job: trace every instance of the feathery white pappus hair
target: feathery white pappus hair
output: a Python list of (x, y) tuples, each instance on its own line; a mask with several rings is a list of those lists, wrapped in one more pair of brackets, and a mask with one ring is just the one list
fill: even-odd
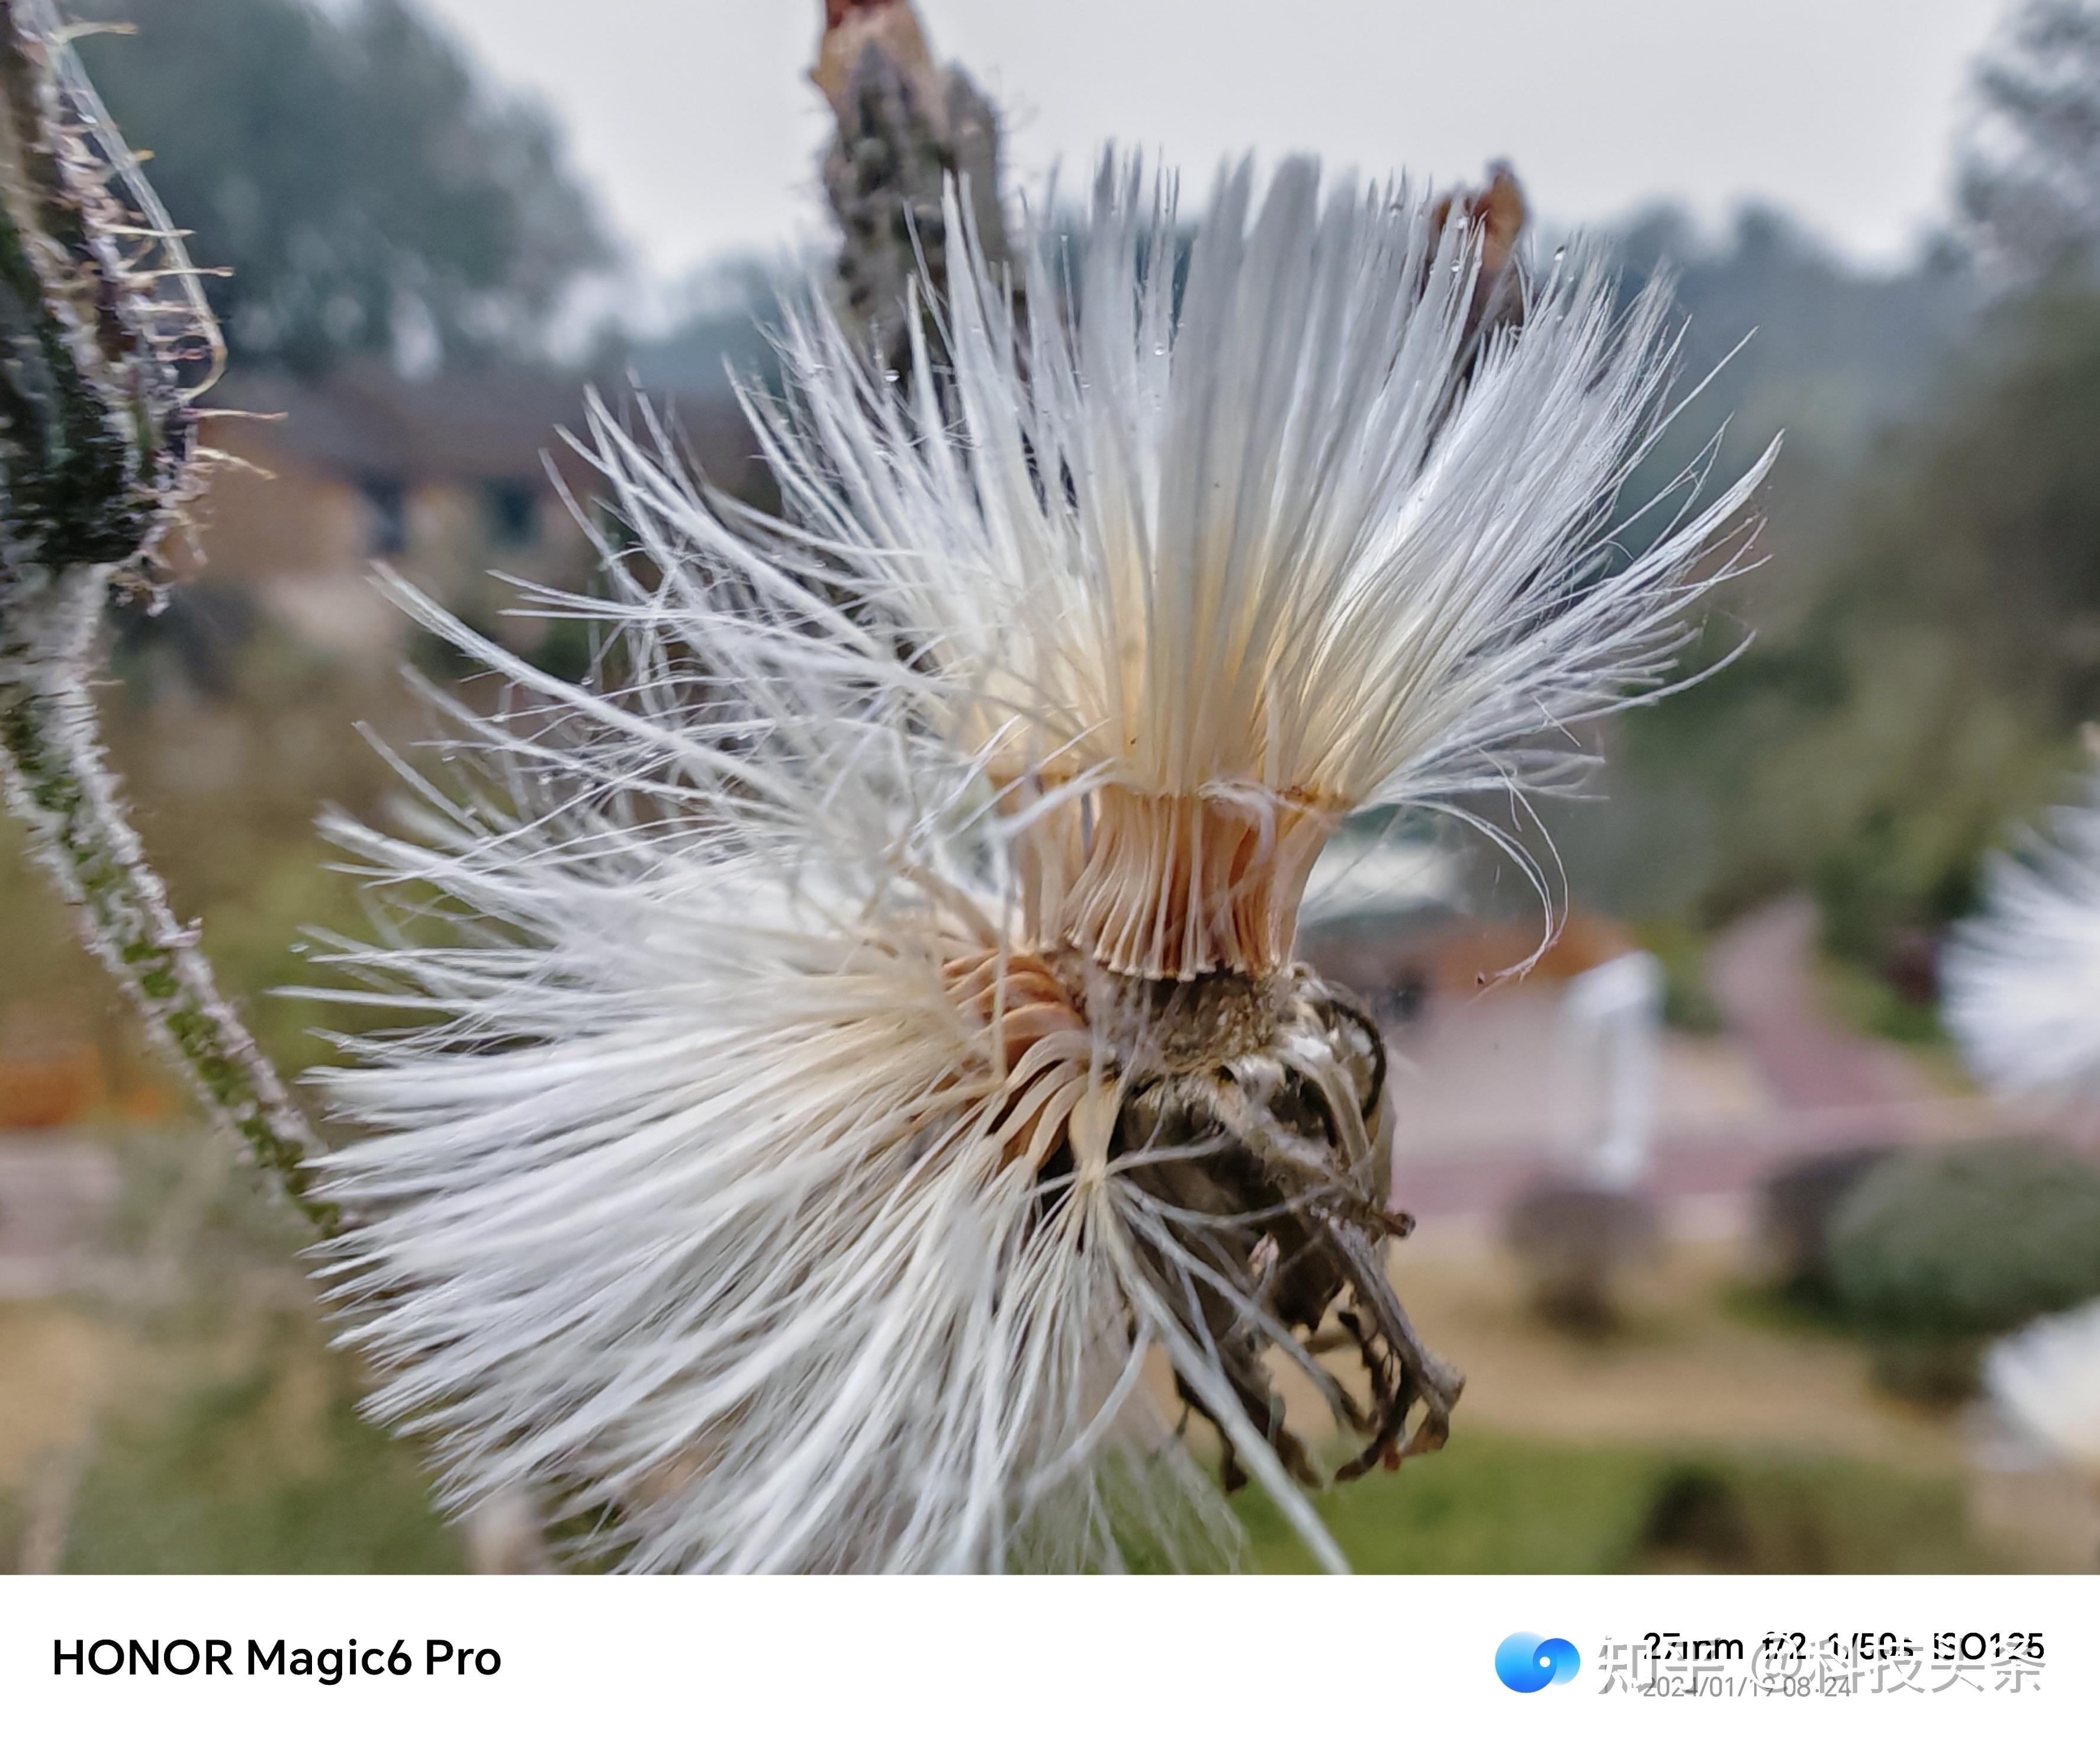
[(1941, 965), (1943, 1016), (1972, 1068), (1987, 1084), (2007, 1093), (2046, 1091), (2100, 1098), (2100, 774), (2087, 780), (2083, 801), (2052, 811), (2048, 835), (2032, 834), (2018, 855), (1995, 854), (1988, 866), (1983, 909), (1952, 932)]
[[(1224, 175), (1179, 275), (1176, 211), (1167, 185), (1112, 162), (1078, 243), (1025, 242), (1025, 325), (973, 245), (958, 251), (938, 351), (925, 330), (908, 400), (880, 380), (820, 303), (789, 320), (783, 400), (752, 407), (785, 510), (762, 519), (691, 480), (655, 426), (638, 437), (595, 410), (589, 446), (624, 544), (605, 541), (600, 594), (532, 591), (542, 609), (589, 618), (611, 641), (594, 686), (554, 682), (391, 581), (404, 608), (515, 684), (515, 702), (485, 719), (449, 706), (483, 776), (461, 794), (414, 779), (424, 818), (410, 837), (333, 823), (371, 877), (455, 921), (333, 951), (381, 1005), (418, 1005), (428, 1027), (348, 1042), (360, 1061), (324, 1078), (339, 1115), (364, 1130), (325, 1164), (326, 1188), (352, 1218), (329, 1266), (354, 1336), (382, 1366), (376, 1410), (432, 1440), (455, 1502), (518, 1485), (607, 1522), (606, 1547), (638, 1569), (972, 1568), (1211, 1558), (1236, 1535), (1215, 1492), (1167, 1436), (1140, 1371), (1156, 1346), (1329, 1565), (1340, 1555), (1245, 1412), (1192, 1312), (1202, 1271), (1111, 1147), (1131, 1041), (1079, 1013), (1061, 964), (1168, 982), (1286, 963), (1300, 887), (1327, 832), (1352, 810), (1560, 780), (1577, 764), (1565, 728), (1663, 678), (1711, 543), (1739, 512), (1764, 465), (1637, 557), (1613, 546), (1612, 497), (1654, 430), (1671, 365), (1661, 286), (1620, 311), (1599, 263), (1571, 250), (1529, 289), (1521, 325), (1469, 334), (1480, 240), (1405, 188), (1321, 187), (1316, 165), (1290, 161), (1258, 198), (1246, 167)], [(1336, 1076), (1309, 1047), (1294, 1072)]]
[(2100, 1477), (2100, 1301), (2042, 1319), (1993, 1346), (1985, 1359), (1985, 1383), (1992, 1399), (2009, 1423), (2057, 1458)]

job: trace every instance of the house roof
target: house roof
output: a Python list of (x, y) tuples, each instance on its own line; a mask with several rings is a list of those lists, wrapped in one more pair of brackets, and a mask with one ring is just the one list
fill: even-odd
[[(319, 380), (237, 370), (228, 374), (209, 399), (212, 407), (279, 416), (258, 430), (261, 446), (315, 470), (363, 482), (383, 479), (417, 484), (542, 479), (549, 456), (565, 475), (577, 479), (589, 471), (560, 435), (585, 426), (585, 385), (582, 379), (515, 366), (451, 371), (417, 382), (400, 378), (373, 360), (360, 360)], [(749, 479), (757, 449), (739, 407), (721, 397), (653, 398), (682, 433), (704, 473), (732, 491)]]

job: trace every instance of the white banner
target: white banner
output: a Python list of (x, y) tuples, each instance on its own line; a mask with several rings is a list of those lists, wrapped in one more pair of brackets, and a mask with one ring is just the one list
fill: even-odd
[(0, 1743), (88, 1745), (616, 1744), (636, 1741), (840, 1746), (895, 1740), (916, 1746), (1182, 1743), (1407, 1746), (1441, 1734), (1449, 1743), (1631, 1744), (1856, 1744), (2093, 1743), (2100, 1579), (2081, 1577), (1419, 1577), (1301, 1579), (892, 1580), (312, 1578), (0, 1579)]

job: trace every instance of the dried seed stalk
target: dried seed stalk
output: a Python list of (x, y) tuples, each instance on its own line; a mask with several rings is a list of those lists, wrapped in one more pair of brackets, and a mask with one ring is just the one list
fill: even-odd
[(837, 307), (869, 355), (902, 378), (912, 369), (912, 298), (947, 284), (950, 242), (943, 202), (951, 179), (967, 191), (968, 218), (988, 259), (1004, 261), (1007, 248), (1000, 199), (1000, 129), (997, 113), (960, 68), (937, 66), (909, 0), (826, 0), (824, 33), (812, 78), (833, 108), (839, 125), (821, 166), (825, 194), (843, 236), (836, 268)]

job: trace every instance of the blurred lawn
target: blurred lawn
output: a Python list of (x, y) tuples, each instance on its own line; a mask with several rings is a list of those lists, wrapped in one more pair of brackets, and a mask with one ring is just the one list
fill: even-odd
[(358, 1416), (355, 1369), (346, 1359), (323, 1348), (310, 1320), (285, 1313), (272, 1319), (262, 1354), (249, 1365), (202, 1380), (156, 1412), (113, 1416), (75, 1496), (63, 1567), (68, 1571), (135, 1573), (425, 1573), (461, 1571), (464, 1556), (460, 1536), (437, 1516), (413, 1452)]
[(0, 1569), (19, 1567), (36, 1540), (63, 1571), (90, 1572), (418, 1572), (460, 1570), (463, 1540), (435, 1512), (415, 1448), (370, 1426), (355, 1411), (368, 1383), (355, 1358), (329, 1346), (297, 1253), (314, 1237), (302, 1218), (243, 1168), (219, 1140), (191, 1129), (88, 1132), (114, 1153), (120, 1189), (99, 1219), (99, 1262), (70, 1293), (0, 1304), (0, 1405), (19, 1408), (15, 1439), (0, 1443)]
[[(1443, 1453), (1369, 1476), (1321, 1498), (1318, 1507), (1357, 1569), (1365, 1572), (1963, 1571), (2002, 1569), (2005, 1563), (1968, 1533), (1959, 1478), (1911, 1474), (1857, 1460), (1564, 1444), (1462, 1428)], [(456, 1572), (464, 1562), (461, 1539), (431, 1508), (416, 1453), (364, 1424), (354, 1409), (360, 1384), (354, 1361), (328, 1348), (311, 1313), (281, 1306), (261, 1314), (245, 1336), (210, 1360), (180, 1339), (146, 1358), (146, 1372), (178, 1369), (174, 1390), (134, 1391), (106, 1412), (73, 1500), (63, 1566), (82, 1572)], [(1308, 1572), (1311, 1564), (1269, 1501), (1251, 1489), (1237, 1498), (1256, 1567), (1272, 1572)], [(0, 1549), (22, 1536), (22, 1501), (0, 1493)]]
[[(0, 1568), (20, 1566), (42, 1514), (44, 1545), (70, 1571), (421, 1572), (459, 1570), (464, 1540), (433, 1509), (417, 1452), (364, 1424), (355, 1408), (366, 1385), (355, 1358), (330, 1348), (296, 1254), (311, 1231), (199, 1132), (158, 1129), (108, 1132), (121, 1190), (102, 1217), (107, 1286), (0, 1308), (0, 1403), (24, 1411), (0, 1469)], [(1964, 1480), (1952, 1452), (1904, 1447), (1904, 1468), (1862, 1456), (1761, 1454), (1737, 1442), (1645, 1434), (1614, 1441), (1491, 1426), (1463, 1416), (1446, 1451), (1333, 1491), (1318, 1507), (1361, 1571), (1964, 1571), (2013, 1566), (1968, 1531)], [(1507, 1368), (1517, 1337), (1561, 1368), (1652, 1368), (1677, 1354), (1670, 1345), (1599, 1360), (1520, 1321), (1502, 1335), (1476, 1310), (1467, 1344)], [(1236, 1499), (1258, 1567), (1300, 1572), (1310, 1565), (1271, 1505), (1251, 1489)], [(1812, 1322), (1771, 1317), (1766, 1341), (1802, 1354), (1834, 1341)], [(51, 1478), (71, 1478), (53, 1520)], [(1812, 1368), (1801, 1367), (1796, 1388), (1812, 1397)]]
[[(1359, 1572), (1589, 1573), (1622, 1571), (1939, 1572), (2003, 1571), (2004, 1561), (1969, 1535), (1961, 1483), (1842, 1458), (1678, 1454), (1649, 1448), (1562, 1445), (1462, 1430), (1442, 1453), (1365, 1478), (1319, 1499), (1321, 1514)], [(1270, 1501), (1251, 1488), (1238, 1504), (1260, 1567), (1269, 1572), (1306, 1572), (1313, 1567)]]

